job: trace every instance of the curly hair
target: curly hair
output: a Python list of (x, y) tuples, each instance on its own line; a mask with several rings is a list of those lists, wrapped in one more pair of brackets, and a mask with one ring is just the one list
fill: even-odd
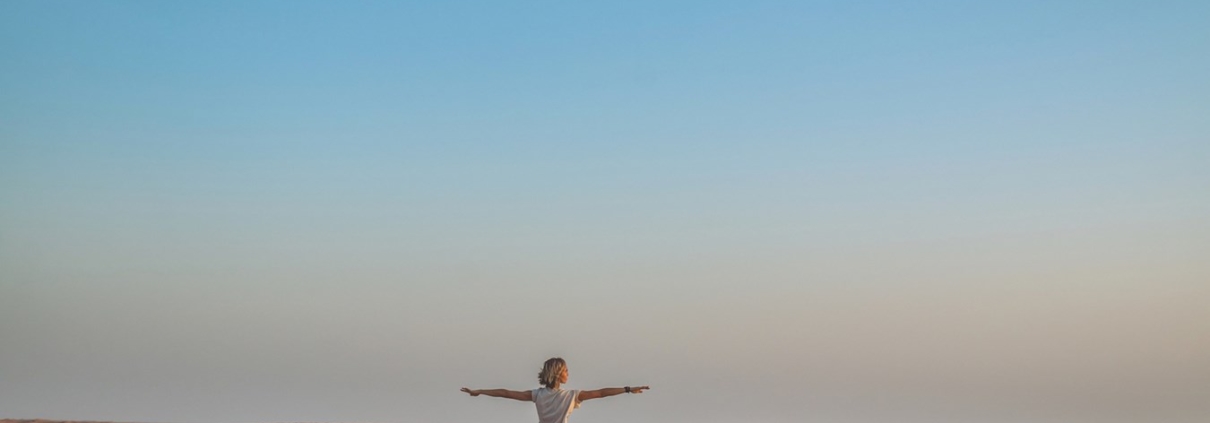
[(546, 360), (541, 371), (538, 375), (539, 382), (544, 386), (548, 388), (553, 388), (558, 382), (559, 377), (563, 371), (567, 366), (565, 360), (558, 357), (557, 357)]

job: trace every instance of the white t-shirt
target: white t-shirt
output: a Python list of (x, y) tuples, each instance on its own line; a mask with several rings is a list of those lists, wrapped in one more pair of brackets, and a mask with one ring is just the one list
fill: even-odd
[(580, 407), (580, 401), (578, 401), (578, 390), (570, 390), (554, 389), (544, 387), (532, 390), (532, 397), (537, 409), (539, 419), (539, 423), (567, 423), (570, 415), (574, 409)]

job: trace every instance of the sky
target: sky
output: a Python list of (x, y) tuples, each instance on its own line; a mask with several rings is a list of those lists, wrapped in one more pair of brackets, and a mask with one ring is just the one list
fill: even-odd
[(533, 389), (543, 360), (557, 355), (569, 361), (571, 390), (650, 384), (648, 393), (588, 401), (571, 416), (576, 423), (615, 422), (1203, 422), (1210, 418), (1210, 56), (1210, 3), (1195, 1), (844, 2), (840, 1), (122, 2), (5, 1), (0, 10), (0, 417), (186, 423), (536, 421), (532, 404), (461, 394), (459, 387)]

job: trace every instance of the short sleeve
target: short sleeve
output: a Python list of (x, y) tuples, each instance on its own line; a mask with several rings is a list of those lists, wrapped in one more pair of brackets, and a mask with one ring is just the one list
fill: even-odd
[(580, 390), (571, 390), (572, 394), (573, 408), (579, 408), (581, 402), (579, 398)]
[(536, 403), (538, 398), (538, 394), (541, 388), (537, 388), (530, 391), (531, 395), (531, 402), (535, 402)]

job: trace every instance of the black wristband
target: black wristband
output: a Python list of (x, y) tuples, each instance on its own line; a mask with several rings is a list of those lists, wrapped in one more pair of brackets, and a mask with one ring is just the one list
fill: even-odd
[(623, 388), (624, 389), (626, 393), (631, 393), (631, 387), (627, 386)]

